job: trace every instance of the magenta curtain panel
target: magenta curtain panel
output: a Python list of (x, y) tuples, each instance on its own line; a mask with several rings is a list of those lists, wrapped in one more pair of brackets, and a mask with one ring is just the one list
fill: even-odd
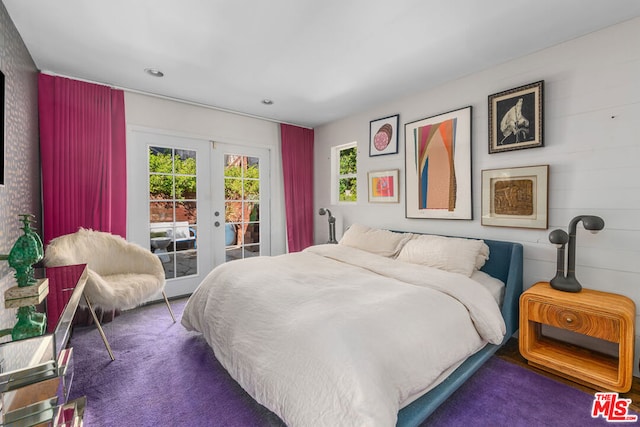
[(108, 87), (44, 74), (39, 74), (39, 112), (43, 207), (43, 235), (45, 243), (58, 236), (75, 232), (80, 227), (109, 232), (126, 237), (126, 130), (124, 110), (124, 93), (120, 90), (114, 90)]
[(313, 129), (307, 129), (281, 123), (281, 141), (286, 217), (286, 225), (288, 248), (289, 252), (298, 252), (313, 244), (313, 171), (314, 133)]

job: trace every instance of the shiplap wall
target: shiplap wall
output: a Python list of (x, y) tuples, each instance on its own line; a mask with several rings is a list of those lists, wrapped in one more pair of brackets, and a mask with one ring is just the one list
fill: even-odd
[[(555, 275), (556, 250), (548, 241), (548, 233), (555, 228), (566, 228), (575, 215), (592, 214), (602, 216), (606, 223), (604, 232), (592, 235), (578, 225), (577, 242), (577, 276), (584, 287), (620, 293), (633, 299), (640, 310), (640, 42), (640, 19), (635, 19), (419, 93), (416, 93), (356, 115), (319, 127), (315, 132), (315, 207), (329, 207), (337, 218), (339, 236), (345, 227), (355, 222), (391, 229), (516, 241), (524, 245), (524, 280), (526, 288), (538, 281), (547, 281)], [(406, 219), (404, 203), (404, 123), (467, 106), (473, 106), (472, 141), (473, 221)], [(540, 230), (481, 226), (481, 170), (533, 165), (549, 164), (549, 230)], [(487, 97), (491, 94), (544, 79), (544, 147), (488, 155), (488, 116)], [(330, 146), (358, 141), (358, 192), (360, 201), (353, 205), (330, 205)], [(400, 154), (375, 157), (368, 157), (369, 121), (400, 113)], [(367, 171), (400, 168), (401, 203), (392, 205), (367, 203)], [(326, 242), (327, 218), (315, 215), (315, 239), (317, 243)], [(636, 376), (640, 342), (636, 339)], [(640, 323), (636, 317), (636, 335), (640, 335)]]

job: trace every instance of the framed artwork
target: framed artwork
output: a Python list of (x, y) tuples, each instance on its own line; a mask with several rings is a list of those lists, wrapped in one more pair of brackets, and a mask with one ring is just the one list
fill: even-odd
[(539, 166), (533, 166), (486, 170), (482, 170), (482, 225), (525, 228), (548, 229), (548, 164)]
[(368, 172), (368, 180), (369, 194), (368, 198), (369, 202), (378, 203), (395, 203), (399, 202), (399, 172), (398, 168), (393, 170), (375, 171)]
[(370, 142), (369, 153), (370, 157), (398, 153), (398, 129), (399, 115), (395, 115), (375, 120), (370, 122)]
[(472, 107), (468, 106), (460, 109), (405, 124), (405, 188), (406, 218), (457, 219), (472, 219), (471, 168), (471, 119)]
[(495, 153), (543, 146), (543, 81), (536, 82), (488, 96), (489, 125), (489, 154)]

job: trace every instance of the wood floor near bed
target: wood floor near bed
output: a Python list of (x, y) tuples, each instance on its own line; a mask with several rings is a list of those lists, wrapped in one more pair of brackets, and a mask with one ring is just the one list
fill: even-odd
[[(528, 365), (527, 360), (521, 356), (518, 347), (518, 340), (512, 337), (503, 347), (496, 352), (496, 356), (508, 361), (514, 363), (558, 381), (591, 394), (599, 391), (588, 387)], [(633, 400), (629, 408), (636, 412), (640, 412), (640, 378), (634, 376), (631, 390), (626, 393), (621, 393), (619, 396)]]

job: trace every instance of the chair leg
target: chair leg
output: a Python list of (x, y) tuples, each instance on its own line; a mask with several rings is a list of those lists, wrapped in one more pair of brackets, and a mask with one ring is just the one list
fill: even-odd
[(165, 292), (163, 291), (162, 290), (162, 294), (164, 298), (164, 299), (169, 311), (173, 321), (173, 323), (176, 323), (176, 320), (173, 311), (171, 307), (168, 299)]
[(101, 325), (99, 321), (92, 305), (84, 292), (83, 294), (85, 301), (94, 320), (107, 350), (112, 361), (115, 359), (110, 346), (105, 335)]

